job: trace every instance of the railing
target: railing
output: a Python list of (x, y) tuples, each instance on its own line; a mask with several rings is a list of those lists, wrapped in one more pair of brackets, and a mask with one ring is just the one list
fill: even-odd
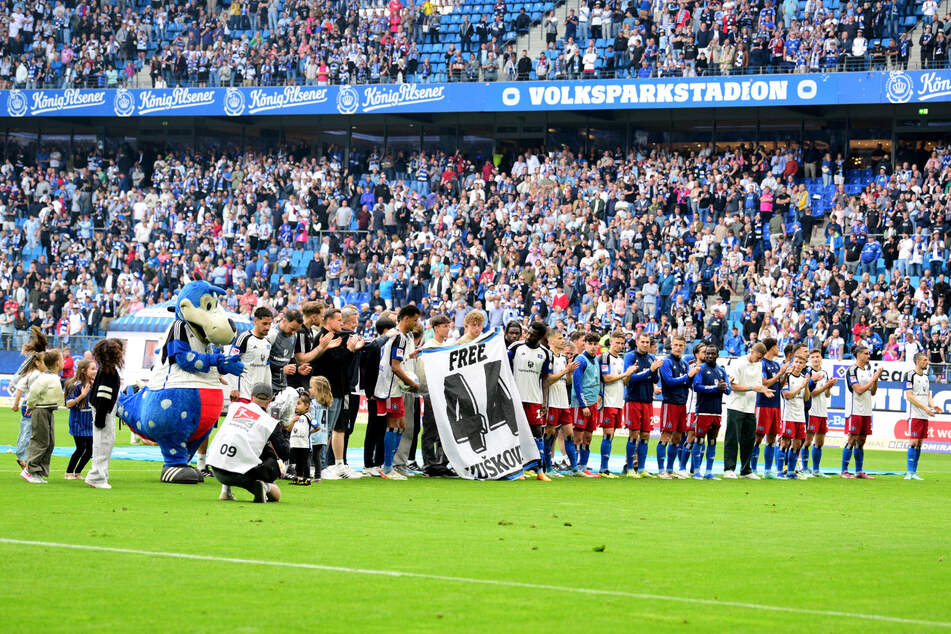
[[(67, 336), (53, 335), (48, 335), (49, 347), (61, 349), (68, 344), (71, 355), (80, 355), (93, 347), (96, 342), (104, 338), (105, 333), (94, 335), (71, 335)], [(28, 331), (15, 331), (14, 333), (0, 334), (0, 351), (19, 351), (25, 343), (29, 342), (30, 335)]]
[[(433, 72), (425, 76), (418, 71), (412, 74), (383, 75), (378, 78), (351, 78), (350, 85), (363, 85), (400, 83), (483, 82), (521, 80), (542, 81), (555, 80), (624, 79), (639, 79), (639, 67), (627, 63), (610, 70), (600, 67), (592, 73), (574, 72), (556, 73), (550, 69), (546, 79), (537, 78), (533, 69), (530, 77), (508, 76), (504, 71), (503, 61), (498, 58), (496, 72), (488, 75), (480, 68), (475, 78), (470, 78), (464, 69), (457, 77), (448, 71)], [(295, 69), (282, 81), (264, 80), (257, 76), (251, 81), (236, 80), (233, 76), (228, 80), (221, 80), (216, 69), (210, 71), (208, 82), (199, 82), (196, 78), (187, 76), (177, 77), (166, 72), (162, 76), (167, 87), (207, 88), (318, 85), (317, 80), (306, 80), (302, 71)], [(91, 75), (84, 81), (65, 83), (60, 79), (52, 81), (33, 80), (18, 86), (9, 82), (1, 88), (40, 89), (59, 89), (74, 88), (97, 89), (134, 88), (155, 88), (153, 80), (140, 69), (131, 77), (120, 77), (116, 84), (109, 84), (97, 75)], [(826, 65), (808, 72), (856, 72), (910, 70), (939, 70), (948, 67), (944, 62), (933, 62), (925, 66), (915, 60), (909, 64), (894, 60), (881, 63), (867, 59)], [(706, 69), (692, 71), (686, 76), (711, 77), (774, 74), (795, 74), (793, 69), (783, 66), (733, 67), (722, 69), (711, 63)], [(663, 72), (663, 68), (653, 67), (647, 78), (683, 76)], [(439, 62), (441, 54), (428, 55), (420, 54), (418, 61), (421, 67), (425, 57), (433, 57)], [(464, 64), (468, 58), (467, 52), (463, 58)]]

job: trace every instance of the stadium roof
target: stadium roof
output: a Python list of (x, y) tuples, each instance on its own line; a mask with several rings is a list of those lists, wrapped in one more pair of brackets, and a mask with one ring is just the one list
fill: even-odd
[[(109, 332), (150, 332), (161, 333), (168, 329), (174, 321), (173, 313), (168, 309), (174, 305), (174, 301), (169, 301), (147, 307), (133, 314), (120, 317), (109, 324)], [(233, 320), (239, 333), (252, 328), (252, 323), (247, 317), (231, 312), (226, 313)]]

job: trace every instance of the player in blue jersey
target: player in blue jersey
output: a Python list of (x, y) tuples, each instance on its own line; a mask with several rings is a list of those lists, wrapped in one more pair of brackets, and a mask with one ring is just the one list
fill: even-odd
[(650, 352), (651, 341), (649, 335), (641, 332), (636, 339), (636, 349), (627, 353), (624, 360), (625, 371), (635, 368), (628, 379), (625, 392), (626, 425), (629, 431), (629, 439), (627, 444), (626, 473), (629, 477), (653, 477), (646, 469), (647, 456), (653, 418), (654, 387), (659, 378), (658, 371), (663, 362)]
[(772, 391), (772, 396), (767, 396), (762, 393), (758, 393), (756, 399), (756, 439), (754, 445), (751, 466), (755, 474), (759, 456), (759, 449), (765, 436), (767, 445), (764, 451), (765, 467), (765, 478), (770, 479), (776, 479), (772, 471), (776, 447), (776, 436), (782, 433), (781, 396), (778, 389), (772, 389), (782, 384), (789, 367), (789, 359), (782, 365), (775, 361), (779, 351), (777, 339), (769, 337), (764, 339), (761, 343), (765, 348), (764, 357), (761, 363), (763, 371), (763, 386)]
[[(681, 440), (678, 446), (678, 452), (679, 470), (681, 477), (688, 475), (687, 467), (690, 462), (690, 475), (694, 472), (691, 458), (694, 440), (696, 436), (695, 431), (696, 427), (695, 394), (692, 389), (688, 390), (686, 407), (687, 411), (687, 423), (686, 432), (681, 435)], [(703, 361), (703, 350), (710, 341), (702, 340), (688, 353), (683, 356), (683, 360), (689, 367), (695, 364), (702, 365)]]
[[(728, 377), (725, 370), (717, 365), (718, 349), (714, 344), (708, 344), (700, 350), (700, 345), (694, 350), (695, 355), (704, 361), (700, 370), (693, 379), (692, 387), (696, 395), (696, 410), (695, 429), (690, 434), (688, 445), (692, 444), (692, 453), (693, 477), (697, 479), (720, 480), (712, 472), (716, 449), (717, 436), (721, 425), (723, 396), (731, 392)], [(701, 465), (706, 450), (706, 475), (701, 477)]]
[[(661, 437), (657, 447), (657, 459), (660, 478), (667, 479), (688, 477), (683, 471), (675, 471), (674, 466), (677, 459), (680, 440), (687, 431), (687, 413), (686, 404), (692, 378), (701, 370), (699, 364), (688, 365), (682, 358), (686, 343), (684, 337), (674, 335), (671, 345), (671, 354), (664, 360), (659, 371), (662, 392)], [(666, 470), (664, 466), (664, 456), (666, 456)]]
[(598, 428), (602, 398), (602, 377), (599, 363), (600, 339), (596, 333), (587, 333), (584, 338), (584, 352), (574, 359), (578, 364), (572, 375), (572, 393), (571, 404), (574, 411), (574, 435), (575, 443), (578, 448), (579, 461), (577, 474), (589, 477), (599, 477), (587, 468), (593, 431)]

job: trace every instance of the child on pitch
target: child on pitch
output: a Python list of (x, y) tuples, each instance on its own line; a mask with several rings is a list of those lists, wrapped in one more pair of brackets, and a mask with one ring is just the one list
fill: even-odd
[(109, 462), (115, 441), (115, 421), (114, 410), (118, 399), (120, 388), (119, 372), (124, 362), (124, 345), (121, 339), (105, 339), (96, 343), (93, 349), (93, 356), (97, 366), (96, 374), (90, 393), (91, 404), (93, 409), (92, 466), (85, 479), (87, 486), (99, 489), (111, 489), (109, 482)]
[(291, 422), (290, 447), (291, 457), (296, 469), (296, 477), (292, 480), (292, 484), (307, 486), (311, 484), (310, 474), (311, 436), (313, 429), (310, 413), (311, 398), (308, 392), (300, 391)]
[[(272, 399), (268, 408), (268, 414), (280, 423), (285, 440), (289, 446), (294, 417), (300, 394), (305, 389), (293, 387), (287, 387), (282, 390)], [(286, 465), (281, 461), (277, 462), (282, 468), (282, 479), (292, 479), (297, 476), (295, 463), (292, 459), (290, 464)], [(307, 477), (309, 473), (299, 474)]]
[(48, 344), (46, 336), (39, 327), (32, 327), (30, 341), (21, 348), (21, 353), (26, 359), (17, 371), (12, 382), (14, 389), (14, 395), (11, 409), (15, 411), (20, 410), (21, 416), (19, 432), (15, 453), (17, 461), (21, 469), (25, 468), (27, 452), (31, 437), (31, 412), (26, 406), (25, 402), (21, 403), (23, 396), (28, 393), (33, 381), (43, 372), (42, 355), (47, 350)]
[(29, 483), (47, 483), (50, 461), (55, 442), (54, 417), (56, 409), (65, 404), (59, 374), (62, 370), (62, 355), (58, 349), (44, 351), (42, 359), (44, 370), (32, 383), (26, 401), (27, 409), (32, 411), (31, 437), (27, 453), (26, 467), (21, 471), (20, 476)]
[(82, 479), (81, 473), (92, 456), (92, 442), (93, 430), (92, 409), (89, 396), (96, 373), (97, 367), (94, 360), (84, 359), (76, 365), (75, 374), (66, 381), (64, 388), (66, 406), (69, 410), (69, 432), (73, 437), (76, 448), (69, 461), (64, 478), (70, 480), (78, 480)]
[(321, 375), (310, 378), (309, 389), (309, 394), (311, 398), (310, 411), (312, 430), (310, 438), (312, 449), (314, 472), (314, 477), (319, 483), (321, 476), (322, 460), (329, 437), (329, 431), (326, 423), (328, 411), (333, 401), (331, 387), (327, 379)]

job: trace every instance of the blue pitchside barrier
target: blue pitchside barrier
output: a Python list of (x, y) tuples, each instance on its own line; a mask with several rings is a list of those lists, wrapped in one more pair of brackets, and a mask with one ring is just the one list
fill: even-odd
[(547, 110), (625, 109), (927, 103), (951, 100), (951, 71), (898, 71), (886, 72), (730, 76), (721, 77), (471, 83), (213, 88), (18, 90), (0, 91), (0, 117), (108, 117), (159, 116), (343, 115), (391, 113), (513, 112), (543, 108)]

